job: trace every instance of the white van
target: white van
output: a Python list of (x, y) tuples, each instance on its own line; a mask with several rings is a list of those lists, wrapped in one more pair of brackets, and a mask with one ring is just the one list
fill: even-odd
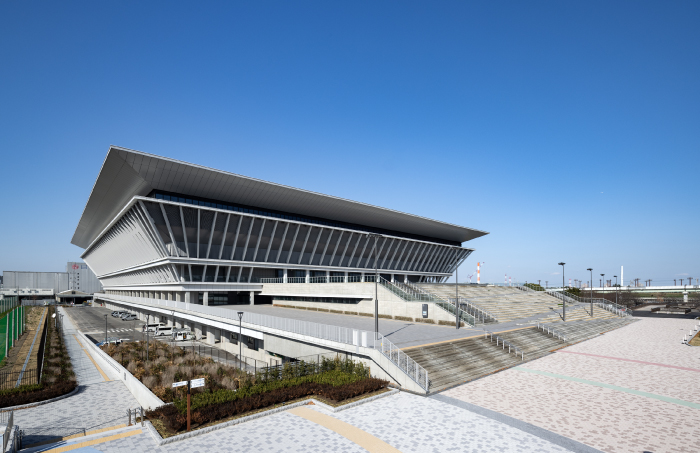
[(153, 323), (142, 326), (142, 330), (144, 332), (150, 332), (154, 333), (157, 332), (158, 328), (163, 327), (164, 327), (164, 323)]
[(158, 326), (155, 332), (155, 336), (168, 336), (172, 334), (173, 327), (171, 326)]

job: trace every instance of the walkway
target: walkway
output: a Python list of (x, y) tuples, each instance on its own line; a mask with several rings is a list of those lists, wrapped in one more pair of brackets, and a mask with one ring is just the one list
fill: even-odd
[[(457, 329), (453, 327), (393, 320), (379, 318), (379, 331), (398, 347), (405, 348), (475, 336), (484, 333), (482, 326), (474, 328), (463, 328)], [(218, 307), (232, 310), (263, 314), (324, 324), (370, 331), (374, 331), (374, 318), (279, 307), (275, 307), (271, 305), (228, 305)], [(495, 325), (483, 326), (490, 331), (499, 332), (525, 326), (536, 325), (537, 319), (547, 315), (543, 314), (539, 316), (512, 321)]]
[(25, 445), (43, 442), (60, 437), (68, 436), (126, 423), (126, 409), (137, 407), (138, 403), (121, 381), (112, 381), (106, 370), (101, 373), (90, 359), (75, 337), (76, 331), (69, 315), (70, 309), (59, 308), (60, 313), (66, 315), (63, 319), (67, 347), (80, 388), (76, 394), (52, 403), (16, 411), (14, 416), (15, 422), (26, 434)]
[[(108, 453), (143, 451), (161, 452), (204, 451), (210, 453), (236, 451), (322, 453), (328, 452), (369, 453), (467, 452), (484, 453), (509, 451), (546, 453), (572, 451), (536, 435), (530, 434), (509, 425), (439, 401), (404, 393), (400, 393), (336, 413), (329, 413), (317, 406), (305, 406), (276, 414), (161, 447), (156, 447), (151, 435), (145, 432), (91, 446), (97, 451)], [(596, 451), (583, 446), (575, 451), (590, 453)]]
[(688, 452), (697, 451), (697, 440), (700, 436), (700, 387), (697, 383), (700, 376), (700, 350), (681, 344), (682, 336), (698, 321), (688, 320), (643, 318), (641, 321), (567, 348), (551, 355), (447, 391), (443, 395), (486, 408), (552, 431), (608, 452), (638, 452), (645, 451)]

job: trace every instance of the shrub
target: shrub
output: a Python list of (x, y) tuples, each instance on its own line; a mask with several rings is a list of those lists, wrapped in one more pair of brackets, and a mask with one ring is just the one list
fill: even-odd
[[(236, 394), (241, 396), (234, 399), (212, 403), (204, 406), (198, 406), (192, 405), (191, 419), (195, 426), (216, 421), (261, 408), (312, 395), (317, 395), (337, 402), (384, 388), (388, 385), (387, 381), (374, 378), (364, 378), (359, 380), (336, 385), (328, 383), (306, 381), (289, 386), (274, 388), (262, 393), (253, 393), (249, 391), (239, 390)], [(177, 402), (174, 404), (162, 406), (152, 411), (147, 411), (146, 415), (152, 419), (160, 419), (167, 428), (175, 432), (182, 430), (186, 424), (186, 408)]]

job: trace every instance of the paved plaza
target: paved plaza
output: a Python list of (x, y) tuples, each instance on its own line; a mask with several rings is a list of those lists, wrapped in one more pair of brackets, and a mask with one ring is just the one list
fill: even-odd
[(645, 318), (638, 322), (570, 347), (548, 356), (447, 391), (443, 395), (496, 411), (552, 431), (607, 452), (696, 452), (700, 431), (700, 349), (682, 345), (681, 339), (698, 321), (690, 320)]

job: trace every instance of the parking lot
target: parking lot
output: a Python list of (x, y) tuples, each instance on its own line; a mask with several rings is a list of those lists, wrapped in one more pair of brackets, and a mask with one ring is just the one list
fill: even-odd
[[(111, 316), (113, 310), (97, 306), (76, 306), (66, 310), (71, 317), (73, 322), (78, 329), (97, 342), (103, 341), (105, 337), (105, 329), (108, 337), (115, 337), (129, 341), (133, 341), (145, 339), (142, 329), (145, 322), (137, 320), (128, 321), (124, 321), (119, 318)], [(105, 314), (107, 317), (105, 326)]]

